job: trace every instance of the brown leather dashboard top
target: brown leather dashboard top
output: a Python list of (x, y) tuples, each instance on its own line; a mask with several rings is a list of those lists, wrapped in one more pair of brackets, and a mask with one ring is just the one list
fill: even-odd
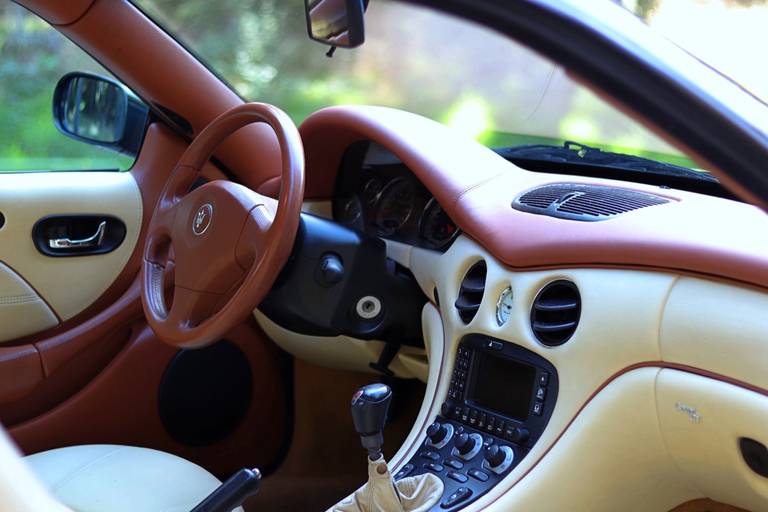
[[(700, 274), (768, 288), (768, 215), (756, 207), (725, 199), (646, 185), (600, 179), (536, 173), (521, 169), (478, 143), (440, 124), (410, 113), (381, 107), (345, 106), (323, 109), (310, 116), (299, 128), (305, 145), (307, 177), (307, 198), (328, 198), (333, 194), (334, 180), (345, 149), (354, 141), (373, 140), (393, 152), (426, 186), (462, 230), (486, 248), (500, 261), (513, 268), (621, 266), (668, 270)], [(611, 185), (663, 195), (674, 200), (668, 203), (634, 211), (600, 222), (581, 222), (528, 213), (511, 208), (511, 201), (520, 193), (535, 186), (562, 181)]]

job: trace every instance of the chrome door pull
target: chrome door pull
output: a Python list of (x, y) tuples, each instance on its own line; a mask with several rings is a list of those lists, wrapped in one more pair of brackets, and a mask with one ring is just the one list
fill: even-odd
[(52, 249), (67, 249), (90, 248), (98, 248), (102, 243), (105, 235), (106, 225), (106, 221), (102, 221), (98, 226), (97, 230), (92, 236), (82, 239), (76, 240), (72, 240), (68, 238), (56, 238), (48, 240), (49, 247)]

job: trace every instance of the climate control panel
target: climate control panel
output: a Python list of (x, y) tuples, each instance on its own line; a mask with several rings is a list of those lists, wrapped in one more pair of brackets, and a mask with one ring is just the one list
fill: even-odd
[(510, 443), (504, 439), (440, 416), (427, 430), (427, 437), (417, 453), (395, 476), (395, 480), (428, 472), (434, 473), (443, 480), (445, 488), (442, 498), (432, 510), (441, 511), (461, 508), (484, 494), (516, 466), (528, 452), (527, 448)]
[(426, 429), (426, 438), (416, 455), (394, 476), (398, 479), (429, 472), (436, 474), (444, 482), (445, 488), (442, 498), (431, 510), (457, 510), (477, 499), (499, 482), (525, 457), (541, 435), (555, 407), (558, 391), (558, 376), (555, 367), (539, 355), (523, 347), (485, 336), (472, 334), (463, 338), (458, 347), (449, 389), (439, 417)]

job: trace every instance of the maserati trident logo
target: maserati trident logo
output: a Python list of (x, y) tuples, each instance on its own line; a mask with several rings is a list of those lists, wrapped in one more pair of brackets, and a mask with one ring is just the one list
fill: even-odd
[(195, 235), (200, 236), (207, 230), (211, 223), (213, 212), (213, 208), (210, 203), (206, 203), (198, 209), (194, 217), (192, 225), (192, 230)]

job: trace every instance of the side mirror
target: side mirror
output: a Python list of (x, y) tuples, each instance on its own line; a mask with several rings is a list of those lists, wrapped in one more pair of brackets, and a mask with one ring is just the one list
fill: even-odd
[(349, 48), (354, 48), (364, 43), (364, 13), (368, 0), (305, 0), (306, 17), (309, 37), (313, 40), (336, 47)]
[(141, 144), (148, 115), (148, 107), (130, 93), (120, 84), (108, 78), (84, 72), (74, 72), (63, 76), (59, 81), (53, 94), (53, 113), (54, 123), (61, 132), (71, 138), (133, 156), (137, 154)]

